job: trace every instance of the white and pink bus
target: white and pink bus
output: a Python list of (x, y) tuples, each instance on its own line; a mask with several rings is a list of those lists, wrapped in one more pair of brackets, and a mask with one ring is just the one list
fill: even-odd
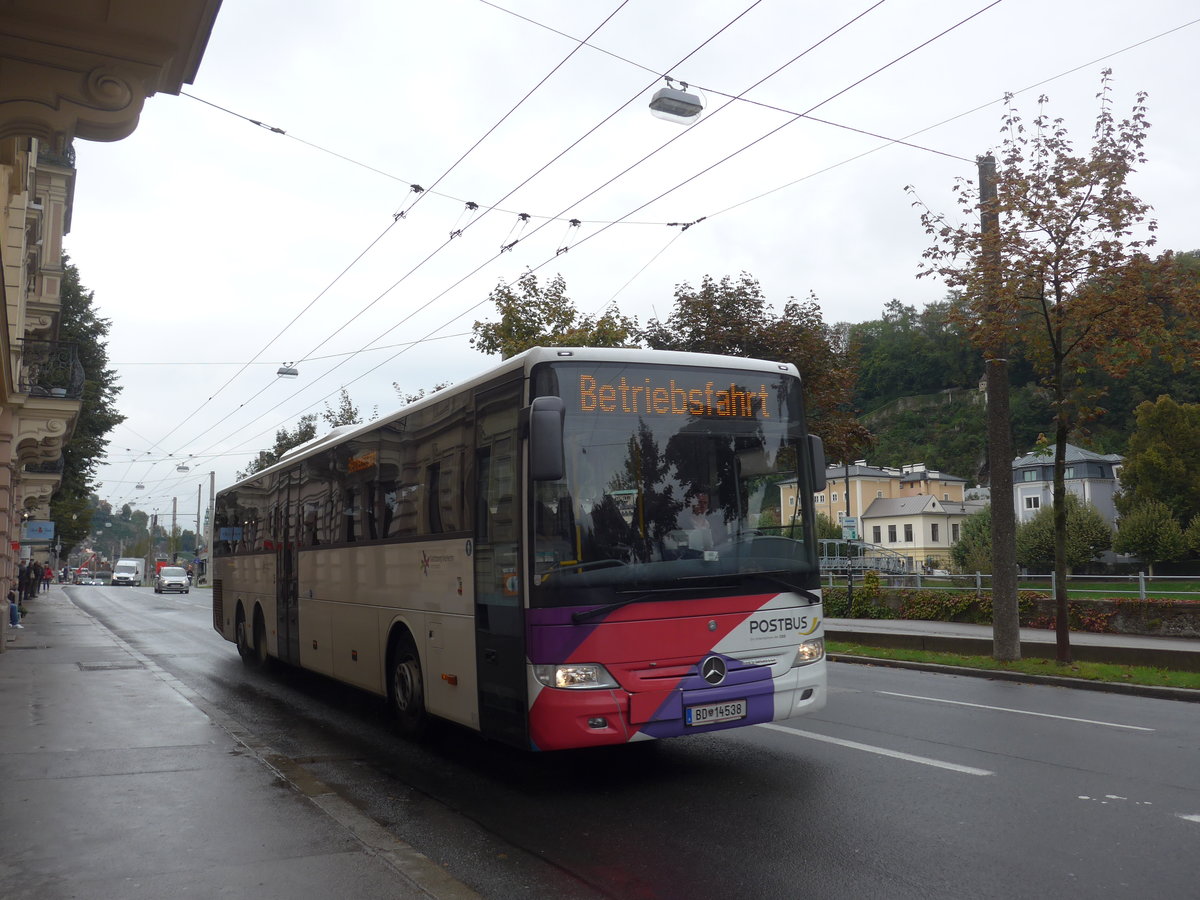
[(790, 364), (698, 354), (630, 349), (536, 348), (470, 380), (372, 422), (333, 430), (217, 495), (213, 529), (214, 626), (252, 666), (275, 660), (323, 674), (388, 698), (404, 734), (419, 735), (438, 719), (458, 723), (502, 743), (538, 750), (590, 747), (710, 732), (779, 720), (821, 709), (826, 701), (826, 669), (813, 493), (823, 489), (825, 462), (821, 441), (806, 431), (799, 375)]

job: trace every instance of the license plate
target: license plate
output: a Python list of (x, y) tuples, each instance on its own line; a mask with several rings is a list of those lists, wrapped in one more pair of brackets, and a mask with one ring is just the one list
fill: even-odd
[(736, 720), (747, 716), (747, 703), (745, 699), (736, 700), (698, 706), (686, 707), (685, 712), (685, 721), (687, 725), (692, 726), (704, 725)]

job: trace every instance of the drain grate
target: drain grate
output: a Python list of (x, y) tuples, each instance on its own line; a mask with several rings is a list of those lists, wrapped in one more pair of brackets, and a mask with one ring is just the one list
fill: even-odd
[(101, 671), (124, 670), (131, 670), (144, 669), (145, 667), (142, 663), (130, 660), (126, 661), (85, 663), (82, 662), (76, 663), (81, 671)]

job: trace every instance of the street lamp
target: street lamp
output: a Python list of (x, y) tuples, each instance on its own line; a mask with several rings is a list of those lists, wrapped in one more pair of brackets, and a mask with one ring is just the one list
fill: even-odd
[(687, 83), (681, 82), (682, 90), (671, 87), (661, 88), (654, 95), (649, 105), (652, 115), (658, 118), (684, 125), (692, 124), (703, 110), (703, 105), (698, 95), (687, 92)]
[(288, 362), (284, 364), (277, 369), (277, 377), (286, 378), (294, 378), (298, 376), (298, 370), (293, 363)]

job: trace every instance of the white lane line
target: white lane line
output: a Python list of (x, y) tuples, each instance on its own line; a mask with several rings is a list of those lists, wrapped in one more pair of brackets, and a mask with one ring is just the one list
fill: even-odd
[(1155, 729), (1144, 727), (1037, 712), (1033, 711), (986, 705), (953, 700), (885, 691), (877, 691), (878, 694), (917, 700), (950, 704), (994, 711), (1006, 712), (1023, 715), (1047, 718), (1108, 727), (1154, 733)]
[(1200, 823), (1200, 815), (1178, 814), (1178, 817), (1186, 821)]
[(944, 769), (964, 774), (979, 776), (990, 776), (996, 774), (992, 771), (964, 766), (943, 761), (837, 738), (772, 723), (760, 723), (757, 727), (770, 729), (818, 741), (920, 764)]

